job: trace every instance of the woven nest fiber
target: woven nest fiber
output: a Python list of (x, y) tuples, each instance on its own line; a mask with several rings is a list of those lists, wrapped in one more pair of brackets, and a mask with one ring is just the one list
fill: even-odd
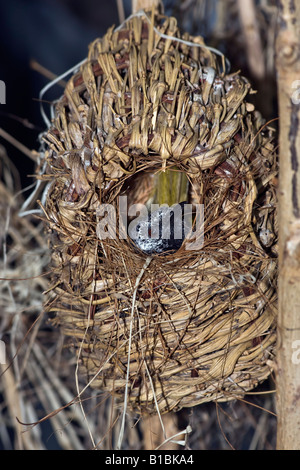
[[(46, 198), (43, 208), (47, 220), (52, 257), (52, 283), (49, 289), (46, 307), (56, 325), (60, 326), (76, 352), (81, 368), (91, 386), (114, 395), (116, 403), (122, 404), (126, 394), (129, 407), (140, 413), (167, 412), (213, 400), (226, 401), (241, 397), (270, 375), (274, 358), (276, 317), (276, 204), (275, 189), (277, 168), (272, 129), (265, 125), (261, 116), (247, 100), (252, 92), (249, 82), (238, 73), (226, 74), (222, 57), (204, 44), (202, 38), (179, 33), (175, 19), (157, 15), (135, 15), (117, 29), (111, 28), (103, 38), (97, 39), (90, 45), (87, 59), (66, 85), (63, 96), (57, 101), (51, 127), (44, 136), (46, 169), (40, 177), (48, 181)], [(188, 202), (204, 205), (204, 244), (197, 250), (186, 250), (184, 242), (178, 251), (148, 254), (139, 250), (130, 238), (120, 236), (121, 228), (117, 227), (117, 237), (98, 237), (99, 207), (108, 203), (115, 209), (118, 221), (120, 211), (119, 196), (127, 196), (128, 204), (145, 203), (155, 188), (155, 175), (173, 169), (186, 175), (189, 182)]]

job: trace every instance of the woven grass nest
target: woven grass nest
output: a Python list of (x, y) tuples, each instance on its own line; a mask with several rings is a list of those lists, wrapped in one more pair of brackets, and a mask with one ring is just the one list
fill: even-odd
[[(202, 38), (179, 33), (175, 18), (140, 14), (130, 18), (118, 29), (111, 28), (103, 38), (97, 39), (90, 45), (87, 59), (66, 85), (63, 96), (57, 101), (51, 126), (44, 136), (44, 154), (46, 169), (40, 177), (48, 181), (47, 195), (43, 208), (47, 220), (52, 257), (52, 282), (47, 294), (46, 307), (54, 322), (70, 340), (81, 368), (91, 386), (113, 395), (115, 402), (121, 406), (126, 395), (129, 407), (139, 413), (162, 413), (211, 401), (227, 401), (242, 397), (270, 375), (275, 348), (277, 259), (276, 254), (276, 201), (275, 190), (277, 167), (274, 145), (274, 131), (265, 124), (261, 116), (247, 100), (252, 91), (249, 82), (238, 73), (225, 73), (222, 57), (205, 45)], [(97, 235), (100, 204), (111, 204), (119, 218), (119, 196), (126, 195), (130, 204), (145, 203), (155, 188), (156, 175), (172, 169), (183, 173), (189, 181), (188, 202), (204, 205), (204, 242), (200, 250), (186, 250), (184, 242), (178, 251), (148, 254), (140, 251), (129, 237), (101, 238)]]

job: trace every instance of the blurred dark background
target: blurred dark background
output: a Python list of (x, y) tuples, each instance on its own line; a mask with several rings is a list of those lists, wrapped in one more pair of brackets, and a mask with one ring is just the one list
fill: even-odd
[[(119, 25), (116, 1), (76, 0), (11, 0), (7, 2), (0, 2), (0, 79), (6, 83), (6, 105), (0, 105), (0, 126), (7, 132), (30, 149), (38, 149), (38, 135), (45, 127), (40, 112), (40, 108), (38, 99), (40, 91), (50, 80), (31, 67), (31, 61), (35, 61), (56, 75), (60, 75), (86, 57), (89, 43), (98, 36), (105, 34), (107, 28), (113, 24)], [(27, 183), (24, 174), (34, 172), (34, 164), (25, 156), (11, 145), (1, 139), (1, 143), (5, 146), (10, 157), (22, 170), (23, 182)], [(61, 95), (62, 89), (57, 85), (53, 90), (45, 95), (45, 99), (51, 99)]]

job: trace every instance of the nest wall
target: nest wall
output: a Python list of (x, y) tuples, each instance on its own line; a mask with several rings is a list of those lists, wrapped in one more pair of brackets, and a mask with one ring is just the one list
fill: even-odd
[[(205, 45), (202, 38), (180, 33), (175, 19), (157, 15), (152, 17), (139, 15), (131, 18), (119, 29), (111, 28), (103, 38), (97, 39), (90, 45), (87, 60), (68, 82), (63, 95), (57, 102), (51, 126), (45, 135), (42, 157), (47, 163), (40, 178), (47, 180), (47, 196), (43, 208), (48, 228), (52, 257), (52, 282), (47, 294), (46, 310), (68, 338), (90, 385), (115, 396), (116, 404), (123, 402), (126, 393), (131, 409), (142, 413), (165, 412), (213, 400), (226, 401), (241, 397), (270, 375), (275, 352), (277, 253), (276, 192), (277, 166), (273, 130), (269, 128), (251, 103), (251, 85), (240, 73), (227, 73), (225, 60)], [(120, 196), (127, 196), (128, 203), (145, 203), (154, 188), (156, 175), (167, 170), (179, 171), (187, 176), (189, 183), (189, 202), (204, 205), (203, 247), (188, 251), (186, 241), (177, 252), (147, 255), (139, 250), (116, 223), (116, 237), (100, 238), (98, 229), (102, 204), (109, 204), (114, 210), (117, 222), (121, 219)]]

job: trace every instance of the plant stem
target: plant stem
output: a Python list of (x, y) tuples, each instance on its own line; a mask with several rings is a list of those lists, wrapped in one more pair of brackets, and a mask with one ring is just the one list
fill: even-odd
[[(279, 205), (279, 245), (278, 338), (277, 363), (277, 413), (278, 417), (277, 440), (277, 449), (288, 450), (299, 450), (300, 446), (300, 365), (299, 361), (300, 341), (300, 121), (299, 88), (300, 66), (299, 60), (300, 42), (300, 2), (282, 0), (279, 4), (279, 29), (277, 37), (277, 68), (280, 126), (279, 189), (278, 193)], [(294, 85), (298, 83), (297, 94)]]

